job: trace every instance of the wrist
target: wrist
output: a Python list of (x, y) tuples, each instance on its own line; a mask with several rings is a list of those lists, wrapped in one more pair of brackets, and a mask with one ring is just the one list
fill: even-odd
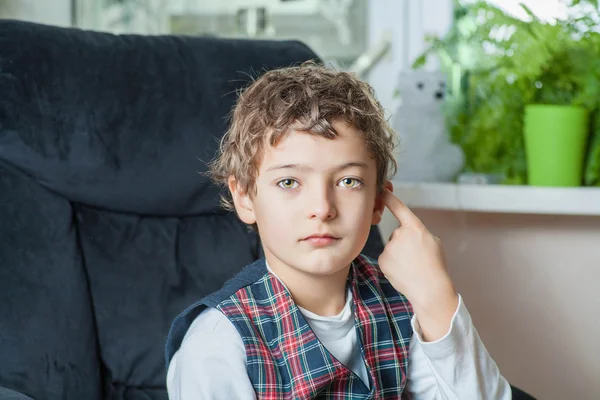
[(441, 293), (424, 301), (417, 303), (412, 303), (413, 310), (421, 329), (422, 336), (422, 340), (428, 342), (438, 340), (446, 335), (450, 328), (453, 317), (458, 307), (459, 298), (457, 293), (453, 289), (445, 293)]

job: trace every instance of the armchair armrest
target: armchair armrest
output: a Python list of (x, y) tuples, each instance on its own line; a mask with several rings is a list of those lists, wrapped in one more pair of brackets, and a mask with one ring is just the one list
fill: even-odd
[(536, 400), (534, 397), (527, 393), (514, 386), (511, 385), (512, 395), (513, 400)]
[(1, 387), (0, 388), (0, 400), (33, 400), (32, 398), (23, 394), (7, 388)]

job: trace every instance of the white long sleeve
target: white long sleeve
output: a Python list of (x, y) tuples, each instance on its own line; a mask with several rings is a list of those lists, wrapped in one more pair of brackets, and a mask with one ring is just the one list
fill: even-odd
[(246, 356), (244, 346), (240, 336), (233, 324), (219, 311), (215, 309), (207, 309), (198, 316), (190, 327), (183, 340), (181, 347), (174, 355), (169, 365), (167, 376), (167, 389), (170, 400), (204, 400), (255, 399), (255, 393), (246, 370)]
[[(476, 331), (461, 296), (448, 333), (436, 342), (422, 342), (418, 333), (419, 328), (415, 317), (411, 322), (415, 332), (410, 343), (407, 390), (412, 393), (415, 400), (445, 399), (479, 399), (502, 400), (511, 398), (510, 387), (487, 352)], [(246, 356), (242, 340), (234, 326), (222, 313), (215, 309), (207, 309), (199, 315), (189, 329), (180, 348), (175, 354), (169, 366), (167, 377), (167, 387), (170, 400), (217, 400), (226, 399), (255, 400), (256, 396), (246, 370)], [(306, 318), (316, 335), (333, 355), (364, 379), (367, 373), (359, 351), (354, 325), (346, 323), (348, 316), (346, 307), (340, 315), (332, 317), (320, 317), (306, 313)], [(347, 308), (352, 299), (348, 297)]]
[(459, 303), (452, 319), (450, 328), (445, 336), (434, 342), (422, 342), (417, 315), (413, 316), (411, 323), (414, 333), (410, 343), (407, 390), (412, 393), (414, 400), (435, 400), (448, 399), (452, 400), (467, 399), (498, 400), (511, 399), (511, 388), (507, 381), (500, 373), (498, 367), (485, 348), (474, 326), (461, 296), (459, 296)]

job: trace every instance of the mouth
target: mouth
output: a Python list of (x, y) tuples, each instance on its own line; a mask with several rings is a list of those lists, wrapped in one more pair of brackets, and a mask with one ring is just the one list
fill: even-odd
[(341, 239), (330, 234), (315, 234), (302, 239), (302, 241), (311, 244), (311, 245), (320, 247), (329, 245), (336, 242)]

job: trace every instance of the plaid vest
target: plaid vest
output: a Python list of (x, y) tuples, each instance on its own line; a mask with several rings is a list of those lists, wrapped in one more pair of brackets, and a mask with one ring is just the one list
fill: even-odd
[(362, 354), (365, 361), (370, 382), (369, 389), (361, 379), (332, 356), (316, 337), (283, 284), (272, 274), (268, 272), (264, 260), (260, 260), (248, 266), (218, 292), (202, 300), (189, 308), (174, 321), (167, 343), (166, 357), (168, 362), (181, 343), (184, 335), (196, 316), (207, 306), (218, 308), (233, 324), (239, 332), (245, 346), (247, 361), (247, 370), (258, 399), (404, 399), (403, 390), (406, 384), (406, 372), (409, 344), (412, 333), (410, 322), (412, 310), (408, 300), (394, 289), (378, 268), (375, 262), (362, 255), (353, 261), (348, 281), (353, 294), (355, 323)]

